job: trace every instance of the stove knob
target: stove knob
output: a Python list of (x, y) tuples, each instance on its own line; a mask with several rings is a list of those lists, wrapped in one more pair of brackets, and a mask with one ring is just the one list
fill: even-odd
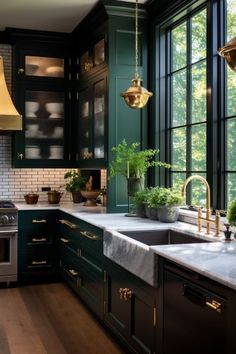
[(3, 224), (7, 224), (9, 221), (9, 217), (6, 215), (4, 215), (0, 217), (0, 222)]
[(9, 222), (12, 223), (16, 220), (15, 219), (14, 216), (10, 216), (9, 218)]

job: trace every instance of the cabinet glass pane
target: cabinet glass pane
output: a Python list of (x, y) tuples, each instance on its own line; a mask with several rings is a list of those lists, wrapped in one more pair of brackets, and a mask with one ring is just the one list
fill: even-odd
[(191, 164), (192, 162), (192, 170), (195, 171), (205, 171), (206, 169), (206, 124), (198, 124), (200, 125), (192, 126), (192, 144), (191, 148), (192, 152), (191, 156), (192, 158)]
[(80, 72), (83, 73), (89, 72), (90, 70), (93, 66), (92, 60), (90, 56), (88, 51), (84, 53), (80, 58)]
[(25, 98), (25, 153), (26, 159), (62, 159), (64, 155), (64, 93), (59, 92), (39, 91), (26, 91)]
[(227, 153), (226, 157), (227, 163), (227, 170), (234, 171), (236, 171), (236, 165), (235, 152), (236, 136), (235, 131), (236, 133), (236, 119), (234, 118), (226, 121), (227, 133), (226, 143)]
[(103, 63), (105, 59), (105, 43), (104, 39), (101, 39), (96, 45), (95, 43), (94, 52), (94, 64), (95, 66), (99, 65)]
[(63, 78), (64, 76), (64, 59), (60, 58), (41, 57), (39, 56), (26, 56), (25, 59), (25, 75), (35, 76), (52, 77), (56, 77)]
[(86, 90), (81, 91), (79, 95), (79, 118), (80, 144), (80, 153), (79, 151), (80, 158), (85, 159), (91, 158), (91, 131), (90, 129), (91, 123), (90, 106), (89, 89), (84, 89)]
[(104, 106), (105, 104), (105, 80), (101, 80), (94, 85), (94, 158), (104, 158), (104, 134), (105, 114)]

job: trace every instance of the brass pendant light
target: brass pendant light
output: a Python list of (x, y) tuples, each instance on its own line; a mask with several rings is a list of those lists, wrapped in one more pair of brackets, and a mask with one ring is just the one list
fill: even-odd
[(144, 107), (147, 103), (149, 98), (154, 94), (150, 92), (145, 88), (141, 86), (141, 78), (139, 77), (138, 70), (138, 0), (136, 0), (135, 11), (135, 72), (134, 77), (132, 80), (132, 86), (127, 89), (126, 91), (121, 93), (121, 95), (124, 99), (127, 105), (131, 108), (139, 109)]
[(223, 47), (218, 50), (218, 54), (224, 58), (229, 66), (233, 71), (236, 71), (236, 37), (234, 37)]

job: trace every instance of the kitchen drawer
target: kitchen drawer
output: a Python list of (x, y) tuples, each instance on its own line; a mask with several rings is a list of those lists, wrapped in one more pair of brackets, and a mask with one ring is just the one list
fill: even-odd
[(103, 318), (103, 271), (95, 268), (86, 264), (81, 264), (80, 262), (79, 272), (81, 280), (79, 286), (78, 292), (81, 298), (87, 305), (99, 318)]
[(71, 239), (75, 239), (79, 237), (79, 219), (75, 218), (72, 216), (68, 214), (63, 213), (60, 217), (59, 219), (60, 229), (60, 234), (61, 236), (66, 238), (68, 237)]
[(34, 246), (29, 248), (26, 252), (20, 252), (18, 256), (19, 272), (23, 272), (42, 271), (42, 270), (46, 271), (50, 271), (54, 268), (56, 267), (56, 258), (57, 260), (55, 253), (53, 253), (51, 247), (46, 247), (41, 245), (41, 247), (37, 246), (37, 247)]
[(82, 257), (89, 259), (90, 256), (95, 259), (97, 259), (99, 263), (103, 258), (103, 230), (82, 221), (80, 223), (80, 236), (81, 244), (80, 242), (82, 253), (83, 253)]
[(33, 229), (41, 228), (42, 227), (46, 227), (49, 225), (53, 225), (57, 224), (57, 220), (56, 219), (58, 212), (55, 210), (39, 210), (35, 211), (29, 210), (31, 211), (19, 211), (19, 229), (25, 230), (27, 228), (28, 230)]
[(72, 259), (71, 259), (64, 258), (60, 260), (60, 272), (62, 276), (68, 285), (77, 293), (78, 293), (79, 286), (81, 285), (81, 280), (80, 273), (79, 269), (78, 264), (74, 263)]

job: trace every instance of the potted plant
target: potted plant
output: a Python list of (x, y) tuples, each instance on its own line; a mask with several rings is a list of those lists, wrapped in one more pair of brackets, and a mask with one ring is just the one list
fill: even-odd
[(118, 174), (119, 174), (127, 178), (128, 186), (128, 196), (133, 196), (138, 191), (144, 189), (144, 178), (147, 171), (150, 167), (159, 166), (167, 168), (171, 167), (169, 164), (154, 160), (159, 151), (155, 149), (138, 150), (140, 143), (138, 142), (134, 142), (129, 146), (124, 138), (122, 142), (115, 147), (112, 148), (112, 150), (115, 154), (115, 158), (110, 164), (110, 178)]
[(236, 226), (236, 199), (234, 199), (229, 205), (227, 211), (226, 217), (228, 221), (228, 223), (232, 226)]
[(65, 186), (66, 191), (67, 191), (71, 192), (73, 201), (74, 203), (78, 203), (82, 201), (81, 190), (81, 189), (85, 187), (86, 182), (86, 178), (81, 175), (79, 171), (75, 170), (71, 170), (71, 171), (66, 172), (64, 176), (64, 179), (67, 179), (68, 181)]
[(133, 203), (134, 201), (134, 206), (136, 211), (136, 215), (140, 217), (145, 218), (147, 217), (146, 212), (146, 205), (148, 197), (149, 192), (150, 190), (149, 188), (145, 188), (145, 189), (139, 191), (134, 194)]
[(158, 188), (156, 193), (154, 197), (157, 209), (157, 217), (159, 221), (164, 222), (174, 222), (178, 219), (179, 211), (179, 204), (180, 206), (183, 200), (183, 199), (179, 191), (173, 190), (170, 188), (159, 187), (161, 188)]

